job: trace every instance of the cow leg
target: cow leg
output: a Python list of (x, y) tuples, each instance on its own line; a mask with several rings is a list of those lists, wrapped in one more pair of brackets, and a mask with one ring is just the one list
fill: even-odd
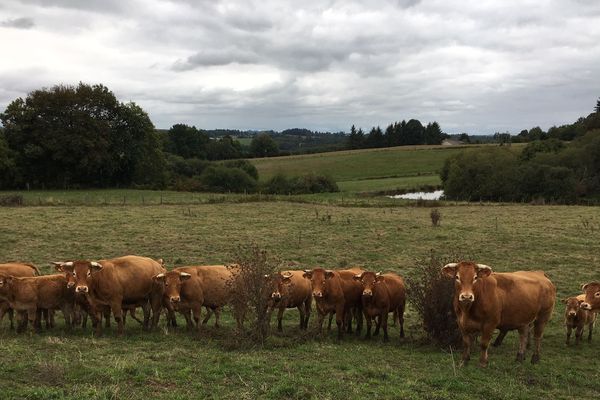
[(575, 336), (576, 340), (576, 345), (579, 345), (580, 342), (583, 334), (584, 325), (578, 325), (576, 328), (576, 332)]
[(532, 355), (531, 362), (533, 364), (538, 363), (540, 359), (541, 341), (544, 329), (546, 324), (549, 317), (541, 320), (537, 319), (534, 323), (534, 335), (535, 345), (534, 354)]
[(569, 345), (570, 343), (570, 339), (572, 332), (572, 327), (571, 325), (567, 325), (566, 330), (566, 345)]
[(371, 338), (372, 320), (371, 316), (366, 313), (365, 312), (365, 317), (367, 329), (366, 328), (365, 340), (367, 340)]
[[(323, 325), (324, 319), (326, 314), (322, 313), (319, 309), (318, 312), (318, 318), (317, 323), (316, 330), (319, 336), (323, 337)], [(330, 312), (330, 322), (331, 324), (331, 318), (332, 314)]]
[(305, 305), (301, 304), (297, 306), (297, 307), (300, 317), (299, 329), (303, 329), (304, 320), (305, 318), (305, 313), (304, 306)]
[(378, 315), (373, 318), (375, 322), (375, 331), (373, 332), (373, 336), (378, 336), (381, 326), (381, 315)]
[(362, 306), (361, 308), (360, 306), (355, 308), (355, 314), (357, 319), (356, 324), (356, 335), (359, 336), (362, 330), (363, 321), (363, 317)]
[(21, 333), (25, 331), (27, 328), (28, 319), (27, 318), (27, 312), (25, 311), (18, 311), (18, 320), (19, 318), (17, 325), (17, 333)]
[[(524, 360), (524, 355), (526, 348), (527, 343), (528, 341), (528, 337), (530, 329), (530, 328), (531, 327), (528, 325), (521, 327), (518, 329), (519, 335), (519, 349), (516, 357), (516, 361), (521, 362), (525, 361)], [(502, 334), (502, 332), (506, 333), (506, 331), (501, 331)]]
[(386, 342), (390, 341), (389, 340), (388, 331), (388, 318), (389, 310), (386, 309), (380, 317), (380, 323), (382, 326), (384, 333), (384, 337), (383, 341)]
[(508, 331), (506, 330), (500, 330), (498, 335), (493, 343), (494, 348), (495, 347), (499, 347), (502, 343)]
[(144, 318), (143, 321), (139, 320), (135, 314), (135, 307), (130, 309), (130, 316), (135, 320), (142, 325), (145, 331), (150, 331), (151, 311), (152, 307), (149, 301), (145, 301), (142, 305), (142, 309)]
[(111, 326), (111, 309), (109, 306), (105, 306), (103, 309), (103, 315), (105, 322), (105, 326), (106, 328), (110, 328)]
[(73, 314), (73, 308), (70, 304), (66, 304), (61, 307), (61, 309), (65, 322), (65, 326), (68, 331), (70, 331), (72, 326), (72, 323), (71, 318)]
[(403, 338), (405, 337), (404, 326), (404, 304), (398, 308), (397, 316), (400, 327), (400, 337)]
[[(46, 314), (44, 314), (44, 310), (38, 308), (36, 311), (35, 317), (34, 328), (36, 331), (40, 331), (42, 327), (42, 320)], [(48, 330), (48, 325), (47, 328)]]
[(213, 311), (215, 315), (215, 325), (214, 323), (215, 328), (219, 328), (220, 326), (219, 322), (220, 320), (220, 315), (221, 311), (220, 307), (216, 307)]
[(345, 312), (344, 307), (343, 305), (337, 307), (336, 312), (336, 323), (338, 330), (338, 334), (337, 336), (338, 340), (341, 340), (343, 336), (344, 324), (344, 316)]
[(206, 315), (202, 321), (202, 325), (203, 325), (207, 324), (211, 317), (213, 313), (213, 311), (209, 306), (205, 307), (206, 311)]
[(480, 356), (480, 360), (479, 367), (487, 367), (488, 363), (488, 350), (489, 346), (493, 333), (495, 329), (495, 324), (490, 326), (484, 326), (482, 332), (480, 344), (481, 352)]
[[(352, 326), (353, 312), (352, 308), (349, 308), (349, 307), (344, 309), (343, 313), (344, 317), (343, 319), (343, 323), (347, 324), (346, 328), (346, 332), (348, 333), (352, 333)], [(336, 318), (336, 324), (337, 322), (337, 316)]]
[(38, 313), (40, 310), (35, 307), (30, 307), (32, 308), (27, 309), (27, 320), (29, 324), (31, 324), (32, 328), (34, 332), (39, 333), (41, 327), (41, 323), (40, 323), (38, 318)]
[(11, 329), (14, 329), (13, 320), (12, 310), (7, 302), (0, 302), (0, 324), (3, 319), (5, 314), (8, 313), (10, 322)]
[(192, 319), (191, 310), (192, 309), (186, 309), (184, 310), (179, 310), (179, 312), (183, 315), (186, 320), (186, 326), (188, 331), (192, 331), (194, 328), (194, 324)]
[(284, 312), (286, 308), (285, 304), (281, 304), (278, 309), (278, 317), (277, 315), (278, 321), (278, 326), (277, 328), (278, 332), (282, 332), (282, 320)]
[(392, 324), (391, 322), (390, 326), (396, 326), (398, 318), (398, 311), (396, 308), (394, 311), (393, 309), (393, 313)]
[(194, 306), (192, 309), (193, 317), (196, 327), (199, 333), (201, 331), (201, 327), (202, 325), (200, 321), (201, 321), (201, 318), (202, 306)]
[(335, 311), (331, 311), (329, 315), (328, 326), (327, 330), (330, 331), (331, 329), (333, 317), (335, 313)]
[(117, 299), (113, 301), (110, 307), (109, 312), (112, 311), (114, 317), (117, 324), (117, 335), (122, 336), (124, 332), (123, 310), (122, 309), (122, 301), (119, 297)]
[(312, 301), (312, 297), (308, 297), (304, 304), (305, 308), (305, 312), (304, 329), (307, 330), (308, 328), (308, 324), (311, 312)]
[(470, 353), (472, 344), (474, 339), (473, 335), (467, 333), (463, 333), (462, 335), (463, 343), (463, 347), (462, 360), (461, 365), (466, 365), (470, 359)]
[[(592, 340), (592, 333), (594, 325), (594, 324), (593, 320), (588, 326), (588, 342), (591, 342)], [(12, 327), (12, 323), (11, 321), (11, 325)]]

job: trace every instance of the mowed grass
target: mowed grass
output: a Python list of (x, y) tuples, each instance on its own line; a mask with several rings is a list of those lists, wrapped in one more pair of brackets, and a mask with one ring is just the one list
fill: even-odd
[[(274, 334), (263, 348), (238, 348), (233, 333), (234, 323), (226, 311), (222, 328), (207, 327), (200, 336), (183, 331), (167, 332), (162, 325), (158, 332), (144, 333), (134, 321), (128, 321), (125, 337), (117, 338), (112, 330), (97, 339), (90, 330), (67, 333), (61, 328), (42, 333), (18, 335), (8, 330), (6, 320), (0, 330), (0, 393), (2, 398), (66, 398), (181, 399), (185, 398), (246, 399), (265, 398), (278, 399), (421, 398), (438, 399), (591, 398), (596, 395), (600, 372), (600, 340), (566, 348), (562, 317), (563, 305), (559, 303), (544, 338), (541, 365), (515, 364), (516, 334), (511, 332), (501, 347), (490, 351), (490, 366), (484, 371), (476, 367), (477, 349), (471, 366), (458, 368), (459, 351), (450, 352), (424, 341), (419, 320), (409, 305), (407, 312), (407, 339), (400, 340), (397, 328), (391, 329), (391, 343), (383, 344), (378, 337), (369, 342), (347, 335), (339, 345), (332, 336), (317, 340), (297, 330), (297, 311), (286, 312), (283, 335)], [(361, 265), (371, 270), (395, 271), (407, 277), (414, 273), (415, 259), (429, 256), (431, 248), (442, 254), (458, 252), (471, 255), (499, 271), (545, 269), (557, 287), (559, 299), (579, 292), (580, 283), (599, 278), (600, 221), (597, 207), (478, 205), (442, 207), (442, 226), (432, 228), (428, 208), (358, 208), (272, 202), (259, 203), (145, 206), (76, 206), (1, 208), (4, 229), (0, 230), (0, 253), (3, 260), (32, 261), (50, 274), (49, 261), (83, 258), (94, 259), (130, 254), (165, 258), (169, 267), (178, 264), (222, 263), (231, 261), (237, 245), (253, 242), (299, 267)]]

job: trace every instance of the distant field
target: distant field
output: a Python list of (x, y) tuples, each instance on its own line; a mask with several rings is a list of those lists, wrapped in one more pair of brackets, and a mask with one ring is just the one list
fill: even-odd
[(345, 181), (339, 181), (337, 183), (341, 191), (348, 192), (370, 192), (392, 190), (406, 190), (416, 188), (420, 186), (427, 185), (436, 186), (441, 184), (439, 175), (423, 175), (419, 176), (413, 176), (393, 178), (369, 179)]
[[(472, 366), (457, 368), (459, 355), (424, 341), (419, 322), (410, 304), (407, 313), (407, 338), (401, 341), (396, 328), (391, 328), (391, 343), (382, 345), (379, 337), (369, 342), (349, 336), (336, 345), (333, 336), (320, 340), (303, 335), (297, 328), (297, 311), (289, 310), (284, 321), (285, 334), (271, 337), (264, 348), (239, 350), (231, 337), (234, 324), (226, 310), (222, 329), (208, 327), (200, 337), (183, 331), (143, 333), (138, 325), (128, 319), (125, 338), (115, 337), (112, 331), (97, 339), (89, 330), (66, 333), (60, 328), (37, 335), (18, 335), (9, 331), (5, 320), (0, 328), (0, 383), (2, 398), (59, 399), (171, 399), (194, 398), (225, 399), (326, 399), (345, 400), (357, 398), (422, 399), (545, 399), (596, 398), (600, 379), (600, 338), (597, 333), (593, 342), (570, 347), (564, 346), (563, 305), (558, 301), (554, 316), (545, 333), (540, 365), (514, 363), (518, 335), (510, 333), (502, 346), (490, 350), (490, 365), (485, 371), (476, 367), (477, 348)], [(441, 207), (442, 221), (440, 228), (431, 227), (428, 208), (361, 208), (279, 202), (213, 204), (28, 207), (1, 208), (0, 253), (3, 260), (33, 261), (46, 273), (51, 272), (48, 262), (78, 258), (101, 258), (131, 253), (165, 258), (169, 269), (175, 264), (230, 262), (237, 244), (254, 242), (301, 268), (319, 266), (362, 265), (369, 269), (414, 274), (414, 259), (429, 256), (431, 248), (443, 254), (466, 253), (500, 271), (544, 269), (558, 287), (558, 299), (577, 293), (582, 282), (600, 278), (597, 267), (600, 263), (600, 225), (597, 208), (576, 206), (468, 205)]]
[[(437, 175), (445, 160), (450, 156), (469, 148), (480, 147), (484, 145), (471, 145), (454, 147), (440, 146), (406, 146), (389, 148), (357, 150), (270, 158), (254, 159), (250, 160), (258, 169), (260, 178), (263, 182), (279, 172), (289, 175), (300, 175), (308, 173), (328, 174), (347, 191), (391, 190), (395, 189), (398, 182), (393, 180), (388, 181), (368, 182), (367, 179), (400, 178), (420, 176), (424, 179), (413, 178), (412, 182), (417, 186), (431, 183), (436, 180), (432, 176)], [(518, 151), (523, 147), (515, 144), (512, 148)], [(408, 181), (401, 181), (403, 185)]]

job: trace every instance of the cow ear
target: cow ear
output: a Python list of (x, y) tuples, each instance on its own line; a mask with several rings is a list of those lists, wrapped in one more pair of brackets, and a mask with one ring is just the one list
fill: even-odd
[(284, 276), (281, 282), (284, 284), (288, 285), (292, 283), (291, 276)]
[(189, 273), (181, 272), (180, 273), (180, 279), (181, 281), (185, 281), (191, 278), (191, 275)]
[(354, 280), (359, 281), (363, 278), (362, 277), (363, 273), (359, 274), (355, 274), (353, 277)]
[(579, 305), (580, 305), (586, 301), (582, 299), (579, 299), (578, 301)]
[(379, 282), (383, 282), (385, 279), (385, 277), (379, 273), (376, 276), (376, 281)]
[(100, 263), (93, 261), (90, 264), (92, 268), (90, 269), (97, 271), (99, 271), (103, 269), (104, 268)]
[(305, 270), (303, 276), (305, 278), (311, 279), (312, 277), (312, 270)]
[(163, 281), (165, 280), (165, 275), (164, 273), (160, 273), (156, 275), (153, 278), (153, 280), (160, 281), (158, 280)]
[(325, 273), (325, 277), (328, 278), (332, 278), (334, 276), (334, 272), (330, 270), (326, 270)]
[(164, 259), (160, 258), (155, 260), (160, 264), (160, 265), (164, 267), (165, 263), (164, 264)]
[(589, 284), (590, 283), (585, 283), (587, 284), (582, 284), (581, 288), (584, 292), (585, 291)]
[(489, 276), (492, 272), (492, 268), (486, 265), (482, 264), (477, 264), (477, 276), (481, 278)]
[(71, 261), (67, 262), (51, 262), (52, 266), (53, 264), (54, 266), (57, 271), (64, 272), (72, 272), (73, 268), (73, 263), (74, 262)]
[(564, 298), (560, 301), (562, 301), (562, 303), (567, 304), (568, 302), (568, 298)]
[(456, 272), (458, 264), (456, 263), (451, 263), (447, 264), (441, 269), (442, 273), (449, 277), (455, 278), (453, 277), (456, 276)]

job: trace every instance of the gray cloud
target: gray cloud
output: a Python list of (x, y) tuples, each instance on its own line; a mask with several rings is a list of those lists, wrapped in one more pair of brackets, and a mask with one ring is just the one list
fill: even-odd
[(21, 18), (10, 19), (0, 22), (0, 27), (4, 27), (22, 29), (30, 29), (35, 26), (34, 22), (32, 18), (21, 17)]
[(415, 0), (306, 0), (302, 3), (273, 0), (131, 0), (92, 0), (83, 2), (72, 0), (6, 0), (2, 10), (10, 22), (25, 14), (37, 27), (28, 31), (7, 30), (0, 37), (0, 45), (12, 55), (10, 61), (0, 58), (0, 110), (11, 100), (41, 86), (82, 81), (105, 83), (120, 99), (136, 101), (148, 111), (156, 126), (164, 127), (183, 122), (206, 128), (277, 129), (302, 126), (322, 130), (346, 129), (353, 124), (367, 128), (405, 118), (420, 118), (423, 122), (436, 120), (449, 132), (487, 133), (567, 123), (590, 112), (600, 93), (600, 3), (592, 0), (547, 0), (542, 7), (534, 0), (481, 1)]

